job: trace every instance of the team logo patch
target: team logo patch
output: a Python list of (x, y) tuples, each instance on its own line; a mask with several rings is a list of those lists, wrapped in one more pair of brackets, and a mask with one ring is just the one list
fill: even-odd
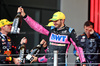
[(82, 36), (81, 42), (85, 42), (85, 36)]
[(51, 42), (62, 43), (69, 43), (68, 39), (67, 41), (68, 37), (69, 36), (64, 35), (61, 35), (57, 34), (59, 35), (55, 34), (52, 33), (49, 39)]
[(8, 41), (11, 41), (9, 38)]
[(52, 43), (50, 41), (50, 45), (61, 46), (66, 46), (66, 44), (62, 44)]
[(95, 42), (95, 39), (90, 39), (90, 42)]
[(3, 42), (6, 40), (2, 39), (2, 43)]
[(82, 39), (85, 39), (85, 36), (82, 36)]
[(7, 49), (7, 46), (3, 46), (2, 49)]
[(81, 42), (85, 42), (85, 39), (81, 39)]
[(3, 43), (3, 45), (7, 43), (3, 42), (2, 45)]
[(64, 34), (68, 32), (67, 30), (61, 32), (64, 33)]

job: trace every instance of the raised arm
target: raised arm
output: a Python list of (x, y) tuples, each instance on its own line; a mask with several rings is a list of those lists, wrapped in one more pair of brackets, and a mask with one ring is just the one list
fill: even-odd
[(38, 32), (48, 36), (49, 35), (49, 31), (46, 29), (41, 25), (30, 17), (31, 16), (26, 15), (26, 13), (25, 13), (23, 8), (21, 7), (19, 7), (17, 12), (21, 12), (21, 16), (22, 15), (24, 19), (31, 28)]

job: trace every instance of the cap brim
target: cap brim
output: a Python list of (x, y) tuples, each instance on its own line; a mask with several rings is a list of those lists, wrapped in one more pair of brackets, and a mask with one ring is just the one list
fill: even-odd
[(12, 22), (8, 22), (10, 23), (6, 23), (5, 25), (10, 25), (14, 23)]
[(0, 27), (2, 27), (6, 25), (10, 25), (14, 23), (12, 22), (10, 22), (4, 25), (0, 25)]
[(55, 19), (51, 18), (51, 19), (48, 20), (50, 21), (57, 21), (59, 19)]
[(48, 26), (50, 25), (45, 25)]
[(49, 27), (53, 25), (45, 25)]
[(9, 22), (8, 25), (13, 24), (13, 22)]

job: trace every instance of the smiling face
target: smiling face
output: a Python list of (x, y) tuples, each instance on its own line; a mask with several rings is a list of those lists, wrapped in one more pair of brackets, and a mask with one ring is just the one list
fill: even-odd
[(55, 28), (60, 28), (64, 26), (64, 19), (60, 19), (56, 21), (53, 21)]

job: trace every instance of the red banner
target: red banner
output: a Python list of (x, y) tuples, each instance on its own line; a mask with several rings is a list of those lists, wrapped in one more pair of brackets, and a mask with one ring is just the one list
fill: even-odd
[(100, 11), (100, 0), (90, 0), (90, 21), (94, 23), (94, 30), (100, 34), (100, 25), (99, 27), (100, 23), (100, 13), (99, 15)]

